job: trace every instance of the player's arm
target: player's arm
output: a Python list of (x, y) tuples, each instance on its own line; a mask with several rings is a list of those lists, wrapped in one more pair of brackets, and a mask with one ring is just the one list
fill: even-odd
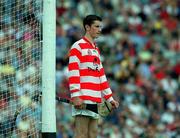
[(71, 99), (72, 99), (74, 105), (77, 106), (81, 105), (82, 104), (82, 100), (79, 98), (80, 94), (80, 78), (79, 67), (81, 56), (81, 50), (78, 45), (73, 45), (69, 53), (69, 62), (68, 66), (69, 74), (68, 79), (69, 77), (69, 86), (71, 95)]
[(105, 74), (104, 68), (103, 67), (101, 62), (100, 65), (100, 74), (101, 88), (103, 95), (104, 99), (105, 99), (112, 104), (113, 108), (118, 108), (119, 104), (118, 102), (113, 99), (112, 95), (112, 91), (111, 90)]

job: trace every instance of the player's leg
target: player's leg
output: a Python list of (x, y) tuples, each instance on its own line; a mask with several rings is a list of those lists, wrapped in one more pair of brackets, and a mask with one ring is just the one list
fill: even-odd
[(88, 134), (88, 126), (89, 120), (90, 118), (86, 116), (78, 115), (79, 116), (75, 116), (75, 137), (73, 138), (87, 138)]
[(89, 122), (89, 127), (88, 138), (97, 138), (98, 130), (98, 119), (95, 119), (91, 118)]

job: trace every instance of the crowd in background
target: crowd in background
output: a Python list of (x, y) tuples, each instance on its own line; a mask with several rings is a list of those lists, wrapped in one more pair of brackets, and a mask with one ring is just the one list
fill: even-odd
[[(176, 138), (180, 137), (180, 71), (180, 0), (82, 0), (57, 0), (57, 6), (56, 11), (57, 15), (56, 22), (56, 94), (63, 97), (69, 97), (69, 92), (67, 75), (68, 55), (68, 51), (72, 44), (84, 35), (82, 20), (87, 14), (96, 14), (102, 17), (103, 21), (103, 25), (102, 36), (97, 39), (97, 44), (101, 52), (103, 65), (115, 98), (120, 102), (120, 107), (112, 112), (108, 117), (99, 119), (99, 133), (98, 138)], [(18, 118), (16, 123), (16, 127), (13, 133), (14, 137), (30, 137), (39, 138), (40, 124), (41, 108), (38, 97), (41, 91), (41, 53), (42, 49), (41, 44), (41, 34), (42, 0), (5, 0), (0, 3), (0, 138), (8, 137), (11, 133), (14, 111), (22, 104), (25, 108)], [(73, 138), (74, 124), (71, 114), (71, 106), (67, 104), (57, 103), (56, 109), (57, 129), (57, 138)]]
[[(37, 96), (41, 93), (41, 64), (42, 60), (41, 55), (42, 51), (41, 44), (41, 23), (42, 9), (41, 0), (31, 1), (33, 0), (4, 0), (0, 2), (0, 138), (26, 138), (24, 137), (38, 138), (41, 127), (40, 119), (41, 117), (41, 108), (40, 101)], [(14, 120), (15, 115), (16, 111), (20, 111), (18, 116), (16, 120)]]
[[(177, 0), (95, 0), (72, 0), (68, 1), (62, 0), (57, 0), (57, 37), (56, 42), (57, 48), (56, 53), (57, 58), (56, 87), (57, 93), (61, 96), (69, 96), (67, 73), (68, 55), (68, 50), (73, 43), (84, 35), (82, 20), (87, 14), (97, 14), (103, 18), (103, 25), (102, 36), (97, 39), (97, 44), (100, 49), (104, 68), (114, 95), (120, 103), (120, 107), (105, 118), (100, 119), (99, 124), (99, 138), (175, 138), (180, 137), (180, 76), (180, 2)], [(71, 107), (65, 104), (57, 104), (57, 138), (69, 138), (73, 137), (73, 119), (71, 116)]]

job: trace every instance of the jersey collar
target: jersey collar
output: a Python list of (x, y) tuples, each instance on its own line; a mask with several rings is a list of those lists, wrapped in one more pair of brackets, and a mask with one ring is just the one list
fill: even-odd
[(88, 43), (95, 48), (96, 48), (96, 43), (94, 41), (93, 45), (84, 35), (83, 39)]

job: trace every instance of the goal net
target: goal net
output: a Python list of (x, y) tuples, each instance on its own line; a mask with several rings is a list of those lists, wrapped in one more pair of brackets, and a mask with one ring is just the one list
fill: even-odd
[[(26, 138), (24, 137), (38, 138), (41, 125), (40, 121), (41, 115), (41, 107), (40, 100), (39, 96), (41, 92), (41, 80), (42, 46), (41, 42), (42, 36), (42, 0), (0, 0), (0, 138), (7, 138), (11, 137), (16, 138)], [(18, 110), (20, 114), (15, 114)], [(17, 119), (15, 119), (16, 115), (17, 115)]]

